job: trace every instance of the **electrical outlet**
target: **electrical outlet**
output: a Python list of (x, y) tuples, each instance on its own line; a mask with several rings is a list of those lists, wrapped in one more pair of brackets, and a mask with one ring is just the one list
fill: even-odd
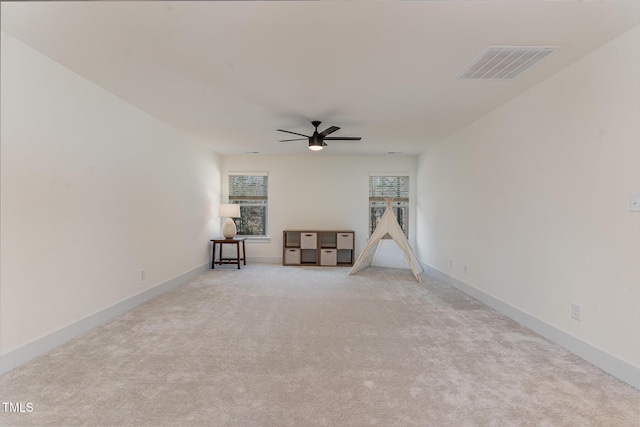
[(640, 212), (640, 194), (635, 194), (630, 196), (629, 203), (629, 208), (630, 212)]
[(141, 270), (140, 275), (140, 281), (144, 281), (145, 279), (146, 273), (145, 275), (145, 270)]
[(453, 267), (453, 262), (450, 258), (449, 262), (449, 266), (450, 268)]
[(468, 273), (468, 269), (466, 263), (464, 266), (464, 272), (465, 274)]
[(581, 309), (580, 305), (575, 304), (571, 304), (571, 317), (575, 320), (580, 321), (581, 313)]

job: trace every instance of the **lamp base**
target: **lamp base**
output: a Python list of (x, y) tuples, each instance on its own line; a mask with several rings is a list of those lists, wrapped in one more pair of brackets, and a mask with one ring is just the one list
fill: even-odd
[(231, 239), (236, 235), (237, 231), (236, 226), (232, 218), (227, 218), (227, 219), (224, 223), (222, 228), (222, 232), (223, 236), (227, 239)]

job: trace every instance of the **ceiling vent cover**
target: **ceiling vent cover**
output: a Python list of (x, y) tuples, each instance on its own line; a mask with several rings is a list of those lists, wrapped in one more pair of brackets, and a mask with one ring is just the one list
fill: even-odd
[(560, 48), (556, 46), (538, 47), (504, 46), (490, 46), (484, 50), (481, 54), (456, 77), (457, 79), (486, 80), (511, 80), (549, 56)]

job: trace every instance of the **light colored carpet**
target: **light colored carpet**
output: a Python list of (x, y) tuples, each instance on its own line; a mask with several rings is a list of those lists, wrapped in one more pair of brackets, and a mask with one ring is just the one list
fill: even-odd
[(462, 293), (423, 274), (424, 284), (416, 283), (409, 271), (374, 267), (350, 277), (346, 268), (301, 268), (272, 265), (248, 265), (239, 270), (233, 266), (210, 271), (47, 354), (0, 377), (0, 400), (33, 403), (34, 412), (19, 414), (0, 413), (0, 425), (270, 426), (640, 426), (640, 392), (607, 374)]

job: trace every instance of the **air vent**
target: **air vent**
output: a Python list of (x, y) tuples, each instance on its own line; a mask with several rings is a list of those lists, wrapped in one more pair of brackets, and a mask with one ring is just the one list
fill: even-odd
[(560, 48), (556, 46), (540, 47), (496, 46), (490, 46), (483, 51), (479, 56), (455, 78), (460, 79), (501, 80), (510, 80), (515, 78), (522, 73), (549, 56)]

